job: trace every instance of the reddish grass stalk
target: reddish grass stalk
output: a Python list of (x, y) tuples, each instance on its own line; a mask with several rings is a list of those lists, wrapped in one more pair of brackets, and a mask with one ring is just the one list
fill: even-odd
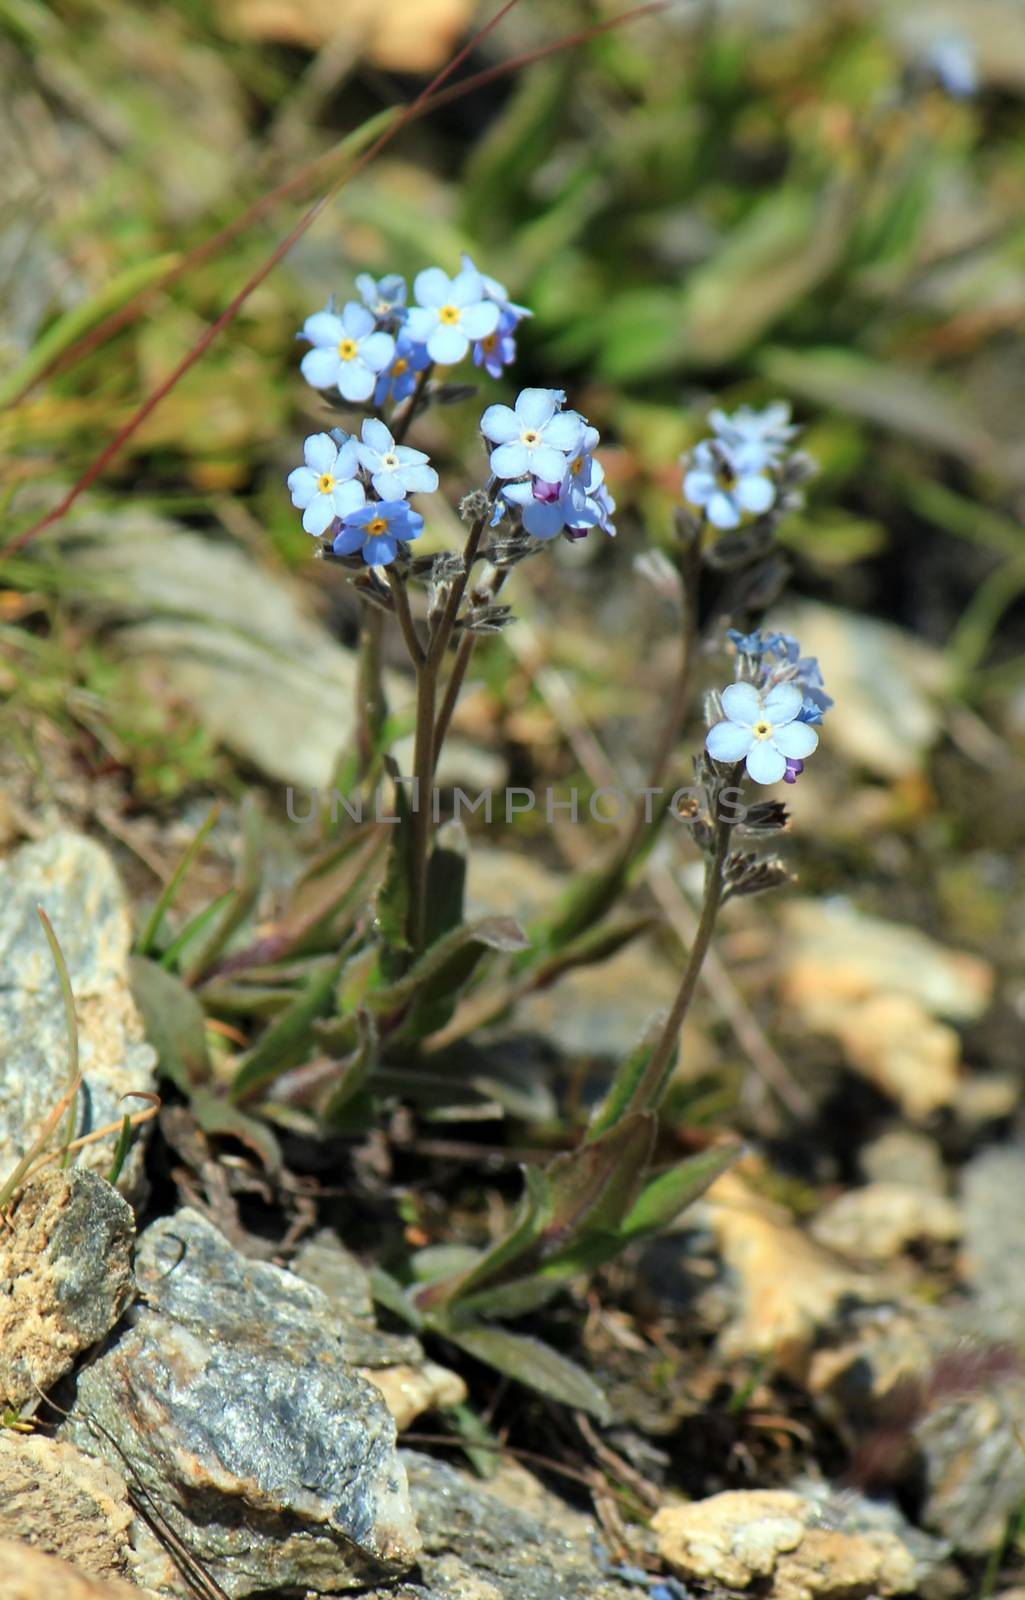
[[(101, 474), (150, 415), (206, 351), (254, 292), (303, 236), (342, 186), (366, 167), (412, 120), (497, 78), (544, 57), (575, 46), (643, 15), (664, 9), (665, 0), (653, 1), (477, 74), (441, 92), (446, 80), (518, 2), (507, 0), (500, 10), (478, 31), (415, 98), (400, 117), (352, 165), (346, 168), (276, 247), (180, 361), (119, 430), (57, 505), (0, 549), (0, 556), (16, 554), (38, 534), (59, 521)], [(207, 258), (283, 197), (304, 185), (313, 170), (330, 157), (322, 157), (266, 196), (210, 240), (205, 241), (134, 300), (119, 309), (58, 360), (65, 366), (81, 357), (126, 323), (149, 297), (178, 279), (188, 267)], [(53, 363), (37, 376), (36, 382), (53, 370)]]

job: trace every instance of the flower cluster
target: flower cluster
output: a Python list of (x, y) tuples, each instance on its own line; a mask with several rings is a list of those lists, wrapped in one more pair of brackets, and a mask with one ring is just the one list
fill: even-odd
[(419, 375), (435, 364), (452, 365), (464, 359), (472, 346), (474, 363), (496, 378), (516, 358), (515, 328), (530, 311), (510, 301), (504, 285), (478, 271), (469, 255), (462, 256), (462, 270), (453, 278), (436, 266), (420, 272), (413, 282), (413, 304), (408, 304), (408, 287), (402, 276), (391, 274), (377, 280), (365, 273), (355, 280), (361, 301), (348, 301), (337, 311), (333, 301), (307, 319), (299, 336), (312, 346), (301, 362), (301, 372), (314, 389), (336, 390), (344, 400), (356, 405), (372, 399), (375, 406), (400, 402), (412, 393)]
[(364, 419), (359, 440), (338, 429), (309, 437), (304, 444), (305, 465), (290, 473), (287, 481), (293, 504), (303, 510), (303, 526), (313, 537), (330, 537), (332, 553), (339, 556), (361, 555), (368, 565), (391, 565), (400, 545), (419, 537), (424, 518), (407, 504), (409, 493), (435, 491), (439, 478), (425, 453), (396, 443), (388, 427), (377, 418)]
[(564, 409), (565, 395), (561, 390), (530, 388), (521, 391), (514, 406), (492, 405), (481, 416), (481, 434), (491, 443), (490, 472), (503, 483), (497, 514), (507, 507), (519, 508), (525, 532), (540, 540), (549, 540), (564, 531), (571, 538), (583, 537), (594, 526), (614, 536), (611, 518), (615, 505), (604, 482), (604, 470), (593, 455), (600, 435), (578, 412)]
[(797, 639), (784, 633), (755, 631), (747, 636), (730, 629), (727, 636), (736, 648), (738, 680), (726, 688), (721, 695), (725, 718), (711, 727), (706, 738), (706, 751), (717, 761), (732, 763), (744, 761), (748, 773), (757, 783), (794, 782), (803, 769), (804, 759), (816, 749), (819, 737), (815, 730), (834, 701), (825, 692), (818, 662), (814, 657), (802, 657)]
[(738, 528), (746, 514), (763, 516), (777, 501), (778, 487), (774, 469), (780, 466), (798, 429), (790, 420), (790, 407), (779, 401), (760, 411), (745, 406), (732, 413), (714, 409), (709, 415), (714, 437), (700, 441), (687, 460), (682, 490), (687, 501), (700, 509), (711, 526), (724, 530)]

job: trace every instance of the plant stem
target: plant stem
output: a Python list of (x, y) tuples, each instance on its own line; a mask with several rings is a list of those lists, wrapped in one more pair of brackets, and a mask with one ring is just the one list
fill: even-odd
[(363, 606), (357, 684), (357, 736), (358, 778), (360, 783), (366, 780), (372, 768), (387, 710), (382, 681), (382, 649), (383, 613), (376, 605), (364, 602)]
[[(476, 643), (476, 635), (465, 631), (457, 648), (455, 659), (437, 719), (435, 731), (435, 752), (440, 752), (451, 721)], [(508, 574), (505, 570), (496, 573), (490, 585), (491, 596), (495, 597), (499, 593)]]
[[(657, 1109), (663, 1097), (672, 1069), (673, 1056), (682, 1026), (692, 1001), (700, 972), (709, 947), (724, 889), (724, 868), (728, 857), (734, 822), (716, 816), (713, 851), (706, 865), (703, 901), (698, 925), (677, 993), (654, 1051), (637, 1086), (634, 1105), (636, 1109)], [(738, 781), (741, 768), (737, 766), (719, 792)], [(717, 793), (715, 803), (718, 810), (719, 798)]]
[[(417, 664), (417, 697), (414, 760), (414, 788), (409, 863), (409, 901), (407, 919), (407, 938), (414, 957), (422, 952), (426, 938), (426, 892), (431, 823), (431, 799), (438, 746), (435, 736), (437, 695), (440, 671), (456, 622), (459, 609), (489, 516), (490, 506), (471, 526), (463, 553), (463, 570), (453, 582), (441, 615), (433, 630), (425, 653), (420, 646), (420, 658)], [(401, 585), (394, 579), (393, 592)]]
[(407, 406), (396, 421), (393, 417), (392, 433), (396, 444), (403, 444), (416, 415), (422, 404), (427, 385), (433, 373), (435, 364), (431, 363), (419, 373)]
[(386, 570), (394, 602), (395, 612), (407, 651), (414, 666), (419, 672), (426, 659), (426, 655), (416, 630), (409, 603), (408, 594), (405, 583), (390, 565)]

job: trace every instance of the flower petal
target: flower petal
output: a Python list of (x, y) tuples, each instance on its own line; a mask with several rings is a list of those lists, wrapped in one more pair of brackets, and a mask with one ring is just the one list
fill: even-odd
[(323, 535), (335, 518), (335, 514), (330, 496), (317, 493), (303, 513), (302, 525), (309, 534), (319, 537)]
[(304, 443), (304, 458), (307, 466), (319, 475), (333, 473), (339, 450), (338, 446), (328, 433), (321, 432), (308, 437)]
[(447, 303), (460, 307), (466, 307), (484, 300), (485, 294), (484, 284), (481, 276), (475, 268), (463, 269), (449, 283), (447, 298)]
[(740, 681), (727, 685), (722, 694), (723, 707), (728, 718), (732, 721), (749, 728), (763, 716), (763, 701), (757, 689), (749, 682)]
[(571, 456), (576, 454), (582, 442), (583, 431), (585, 426), (577, 413), (570, 411), (553, 416), (544, 429), (544, 438), (546, 444)]
[(516, 479), (525, 476), (531, 469), (531, 453), (518, 442), (502, 443), (491, 453), (490, 464), (492, 474), (501, 479)]
[(368, 446), (374, 451), (380, 453), (388, 453), (394, 445), (394, 437), (383, 421), (373, 417), (363, 420), (361, 431), (361, 438), (364, 445)]
[(441, 268), (435, 267), (421, 270), (414, 279), (413, 288), (415, 298), (421, 307), (440, 307), (448, 302), (450, 291), (451, 281)]
[(366, 498), (363, 486), (359, 482), (351, 480), (337, 483), (330, 497), (336, 517), (346, 517), (363, 506)]
[(352, 402), (361, 402), (367, 400), (372, 393), (376, 382), (375, 374), (359, 358), (348, 361), (341, 362), (337, 380), (337, 386), (340, 394), (346, 399)]
[(736, 499), (744, 510), (756, 514), (765, 513), (772, 505), (776, 496), (775, 486), (767, 477), (754, 473), (748, 473), (740, 478), (736, 485), (734, 492)]
[(439, 323), (427, 340), (427, 348), (432, 360), (441, 365), (453, 365), (463, 360), (469, 348), (469, 341), (461, 327)]
[(341, 528), (333, 540), (332, 549), (335, 554), (340, 556), (356, 554), (361, 550), (364, 542), (364, 532), (362, 528), (346, 525)]
[(318, 476), (307, 467), (295, 468), (288, 476), (287, 482), (293, 505), (304, 510), (317, 491)]
[(710, 497), (705, 507), (707, 520), (720, 529), (733, 529), (741, 523), (741, 512), (731, 496), (721, 490), (717, 490)]
[(344, 331), (341, 318), (337, 314), (327, 311), (320, 311), (307, 318), (303, 326), (302, 335), (317, 347), (335, 347), (343, 336)]
[(772, 784), (780, 781), (786, 769), (786, 758), (770, 741), (762, 740), (754, 743), (747, 757), (746, 768), (752, 779), (761, 784)]
[(792, 722), (797, 716), (803, 704), (803, 691), (793, 682), (784, 682), (777, 685), (768, 691), (764, 699), (764, 708), (766, 717), (775, 727)]
[(519, 438), (522, 428), (516, 413), (508, 406), (501, 404), (495, 404), (486, 408), (481, 418), (480, 427), (482, 435), (496, 443), (506, 443)]
[(565, 518), (563, 510), (559, 503), (545, 503), (533, 500), (523, 508), (522, 518), (524, 528), (535, 538), (545, 540), (555, 537), (565, 525)]
[(375, 318), (367, 307), (358, 302), (352, 301), (344, 305), (341, 314), (341, 319), (346, 335), (354, 340), (361, 341), (374, 330)]
[(696, 467), (686, 474), (683, 483), (683, 494), (686, 500), (694, 505), (704, 506), (717, 490), (717, 481), (712, 473)]
[(746, 757), (753, 743), (753, 736), (750, 729), (729, 721), (722, 721), (712, 727), (706, 737), (706, 749), (713, 759), (727, 763), (735, 763)]
[(359, 356), (361, 361), (375, 373), (379, 372), (389, 365), (395, 355), (395, 341), (391, 334), (381, 332), (374, 332), (360, 341)]
[(794, 759), (803, 759), (813, 753), (819, 742), (817, 733), (814, 727), (802, 721), (793, 721), (780, 727), (774, 728), (772, 742), (784, 756)]
[(547, 482), (561, 482), (566, 474), (568, 463), (565, 453), (545, 443), (537, 446), (530, 452), (530, 470), (537, 477)]
[(323, 389), (329, 388), (335, 384), (341, 364), (336, 347), (316, 348), (307, 352), (300, 364), (300, 371), (308, 383), (314, 388)]
[(564, 397), (563, 391), (540, 388), (526, 388), (520, 392), (515, 405), (515, 409), (521, 431), (526, 428), (541, 429), (553, 418)]
[(407, 493), (432, 493), (437, 490), (439, 481), (438, 474), (434, 468), (425, 464), (414, 463), (404, 466), (401, 470), (402, 484)]
[(469, 305), (462, 309), (460, 317), (460, 325), (468, 337), (474, 340), (481, 339), (493, 333), (497, 329), (500, 315), (498, 306), (488, 301), (482, 301), (476, 304)]
[(363, 547), (363, 556), (368, 565), (388, 566), (395, 560), (397, 549), (396, 539), (389, 534), (383, 534), (367, 539)]
[(405, 327), (412, 340), (416, 344), (422, 345), (426, 343), (434, 329), (438, 326), (438, 315), (436, 309), (420, 307), (413, 307), (408, 311)]

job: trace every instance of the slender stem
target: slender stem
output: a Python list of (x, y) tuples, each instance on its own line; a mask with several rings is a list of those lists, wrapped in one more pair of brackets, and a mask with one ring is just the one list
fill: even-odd
[(434, 730), (437, 683), (437, 665), (428, 658), (418, 666), (414, 767), (409, 868), (409, 896), (407, 938), (414, 955), (421, 953), (426, 944), (427, 874), (430, 837), (430, 802), (435, 760)]
[(393, 419), (392, 435), (397, 445), (403, 443), (415, 417), (422, 404), (427, 385), (433, 373), (435, 364), (431, 363), (418, 374), (414, 389), (405, 408), (397, 419)]
[[(435, 734), (435, 752), (439, 755), (452, 719), (476, 643), (476, 635), (465, 631), (457, 648), (456, 655), (436, 723)], [(505, 569), (496, 573), (490, 585), (490, 591), (493, 599), (499, 593), (508, 574)]]
[(366, 779), (372, 768), (387, 710), (382, 681), (382, 652), (383, 612), (375, 605), (364, 602), (361, 623), (361, 635), (357, 685), (357, 734), (358, 778), (361, 783)]
[(406, 647), (412, 662), (418, 671), (427, 658), (416, 630), (411, 611), (406, 586), (399, 574), (390, 565), (386, 570), (395, 606), (395, 611)]
[[(713, 852), (706, 865), (703, 901), (698, 925), (677, 993), (654, 1051), (638, 1084), (634, 1103), (638, 1109), (656, 1109), (661, 1101), (671, 1071), (673, 1056), (682, 1026), (693, 998), (701, 968), (708, 950), (724, 891), (724, 868), (728, 857), (734, 821), (718, 815), (716, 819)], [(737, 766), (719, 792), (738, 781), (741, 768)], [(718, 793), (715, 804), (719, 807)]]
[[(470, 528), (463, 554), (463, 570), (450, 589), (444, 609), (433, 630), (426, 652), (420, 646), (420, 658), (417, 663), (417, 697), (414, 760), (414, 789), (409, 862), (409, 903), (407, 921), (407, 939), (415, 956), (422, 951), (426, 941), (427, 877), (431, 822), (431, 800), (438, 747), (435, 737), (437, 695), (440, 671), (456, 622), (459, 608), (489, 515), (486, 510)], [(394, 579), (393, 592), (400, 587)]]

